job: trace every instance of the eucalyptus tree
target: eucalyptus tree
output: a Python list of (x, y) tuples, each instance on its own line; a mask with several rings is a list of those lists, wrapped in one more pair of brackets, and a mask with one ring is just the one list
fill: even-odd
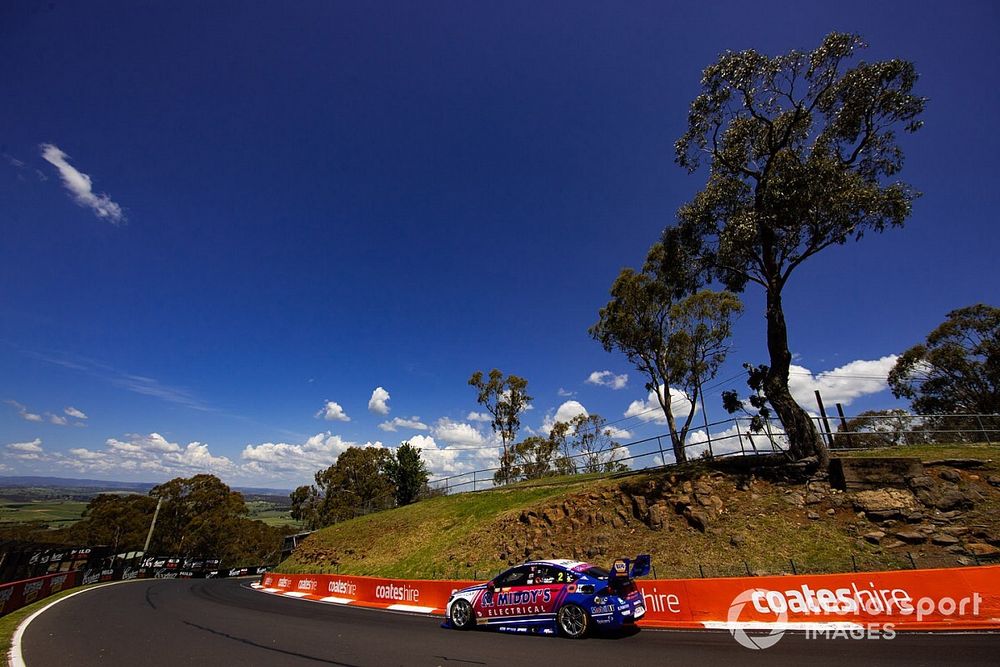
[(793, 50), (773, 57), (751, 50), (724, 53), (703, 71), (700, 93), (690, 105), (687, 130), (675, 145), (677, 162), (692, 173), (707, 163), (709, 176), (704, 188), (680, 209), (672, 234), (706, 279), (714, 279), (737, 293), (753, 282), (765, 291), (768, 362), (763, 389), (789, 437), (791, 457), (797, 460), (815, 456), (821, 464), (826, 462), (827, 450), (808, 414), (795, 402), (787, 386), (791, 356), (782, 294), (792, 275), (805, 261), (828, 248), (905, 223), (918, 192), (895, 178), (904, 163), (897, 133), (917, 131), (926, 100), (912, 93), (918, 77), (914, 65), (902, 59), (851, 62), (864, 44), (856, 34), (830, 33), (813, 52)]

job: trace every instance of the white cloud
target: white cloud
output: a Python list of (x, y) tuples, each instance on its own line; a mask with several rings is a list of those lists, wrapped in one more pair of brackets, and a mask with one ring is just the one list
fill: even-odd
[(428, 430), (429, 426), (419, 421), (419, 417), (415, 416), (410, 419), (406, 419), (398, 417), (391, 420), (379, 424), (378, 426), (381, 430), (389, 432), (394, 432), (399, 428), (403, 428), (417, 430)]
[(18, 442), (7, 444), (6, 447), (9, 451), (19, 454), (43, 454), (42, 441), (39, 437), (29, 442)]
[(70, 406), (64, 409), (64, 414), (74, 418), (86, 420), (88, 416), (80, 410), (74, 407)]
[(456, 422), (444, 417), (439, 419), (431, 429), (431, 435), (436, 439), (449, 444), (472, 446), (477, 446), (485, 443), (485, 438), (476, 428), (469, 424), (465, 423)]
[(483, 422), (488, 423), (492, 421), (492, 416), (485, 412), (480, 412), (470, 411), (466, 418), (468, 421)]
[(372, 395), (368, 403), (368, 408), (371, 412), (382, 415), (389, 415), (390, 409), (387, 403), (390, 398), (389, 394), (383, 387), (379, 386), (373, 390)]
[(61, 176), (64, 187), (69, 191), (78, 205), (91, 209), (97, 217), (118, 224), (125, 222), (125, 216), (120, 205), (111, 200), (106, 193), (94, 194), (91, 177), (81, 172), (67, 162), (69, 156), (56, 146), (51, 144), (41, 144), (41, 156), (56, 168)]
[(30, 412), (25, 405), (13, 400), (4, 401), (14, 407), (22, 418), (27, 421), (34, 422), (44, 422), (42, 415)]
[(570, 397), (575, 396), (577, 392), (571, 391), (560, 387), (557, 392), (557, 395), (561, 397)]
[(351, 446), (382, 447), (380, 442), (360, 444), (343, 439), (341, 436), (327, 432), (314, 435), (301, 444), (278, 443), (264, 443), (257, 445), (246, 445), (240, 457), (247, 462), (243, 467), (250, 473), (288, 479), (291, 476), (310, 477), (316, 472), (334, 464), (339, 456)]
[(889, 355), (875, 360), (856, 360), (829, 371), (824, 371), (814, 375), (808, 368), (795, 365), (790, 366), (789, 388), (796, 401), (803, 406), (816, 406), (814, 390), (819, 390), (826, 406), (834, 406), (837, 402), (847, 406), (856, 399), (862, 396), (878, 393), (887, 389), (887, 375), (898, 359), (897, 355)]
[(575, 400), (569, 400), (561, 404), (553, 415), (550, 410), (545, 416), (541, 428), (542, 433), (548, 434), (557, 422), (568, 422), (578, 415), (587, 415), (589, 414), (582, 404)]
[[(662, 425), (666, 425), (667, 421), (655, 393), (651, 391), (645, 400), (635, 400), (630, 403), (624, 414), (626, 418), (636, 417), (643, 422), (652, 422)], [(679, 390), (670, 388), (671, 408), (674, 417), (679, 420), (686, 418), (691, 409), (691, 405), (686, 396)], [(659, 390), (661, 397), (664, 388), (661, 384)]]
[(605, 427), (609, 434), (609, 436), (619, 442), (626, 441), (632, 437), (632, 433), (626, 429), (622, 429), (612, 425)]
[(589, 384), (608, 387), (614, 390), (619, 390), (625, 388), (628, 380), (628, 374), (623, 374), (617, 375), (607, 369), (603, 371), (595, 371), (591, 373), (585, 382)]
[(50, 414), (52, 413), (45, 413), (51, 423), (57, 425), (64, 426), (68, 425), (68, 420), (64, 417), (60, 415)]
[(325, 420), (332, 421), (342, 421), (347, 422), (351, 421), (350, 417), (346, 414), (341, 406), (337, 403), (333, 401), (327, 401), (324, 406), (315, 416), (318, 417), (322, 416)]
[[(498, 461), (498, 454), (496, 449), (467, 450), (450, 449), (446, 447), (439, 447), (434, 438), (430, 436), (417, 435), (407, 439), (410, 445), (421, 450), (421, 456), (432, 476), (440, 477), (453, 475), (496, 466)], [(473, 490), (471, 486), (461, 488), (467, 490)]]

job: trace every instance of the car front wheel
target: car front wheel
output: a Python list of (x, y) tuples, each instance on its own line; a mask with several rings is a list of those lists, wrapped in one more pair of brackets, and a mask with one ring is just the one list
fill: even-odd
[(475, 623), (472, 606), (467, 600), (460, 598), (452, 603), (449, 616), (451, 623), (456, 629), (463, 630), (469, 630)]
[(567, 638), (578, 639), (585, 636), (589, 628), (589, 618), (585, 610), (580, 606), (573, 604), (567, 604), (560, 609), (557, 615), (557, 622), (561, 634)]

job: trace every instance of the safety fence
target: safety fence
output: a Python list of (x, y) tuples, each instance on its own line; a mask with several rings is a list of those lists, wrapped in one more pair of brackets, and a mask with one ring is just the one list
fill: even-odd
[[(890, 625), (898, 630), (1000, 629), (1000, 565), (965, 568), (838, 574), (704, 579), (637, 579), (648, 610), (639, 626), (683, 628), (731, 628), (763, 624), (804, 629), (832, 625), (864, 628), (873, 624)], [(479, 582), (464, 580), (408, 580), (342, 575), (266, 573), (254, 587), (263, 592), (317, 602), (442, 615), (452, 592)]]
[[(976, 414), (917, 415), (900, 410), (890, 410), (851, 417), (839, 414), (839, 424), (825, 415), (813, 416), (819, 434), (833, 451), (913, 445), (980, 443), (991, 444), (1000, 442), (1000, 415)], [(686, 460), (783, 454), (788, 450), (788, 441), (779, 421), (761, 420), (759, 429), (752, 428), (755, 424), (753, 417), (735, 417), (691, 427), (682, 448)], [(508, 477), (508, 483), (560, 474), (592, 474), (624, 469), (633, 471), (674, 466), (679, 463), (669, 434), (662, 434), (593, 451), (562, 457), (560, 471), (554, 463), (549, 469), (530, 462), (521, 467), (534, 470), (532, 474), (515, 474)], [(500, 467), (490, 467), (432, 479), (429, 486), (435, 494), (483, 490), (495, 487)]]
[(161, 567), (111, 567), (55, 573), (20, 581), (12, 582), (0, 585), (0, 617), (58, 592), (81, 586), (114, 581), (149, 578), (165, 579), (190, 578), (219, 578), (263, 575), (268, 570), (268, 566), (253, 566), (249, 567), (223, 568), (212, 570), (190, 570)]

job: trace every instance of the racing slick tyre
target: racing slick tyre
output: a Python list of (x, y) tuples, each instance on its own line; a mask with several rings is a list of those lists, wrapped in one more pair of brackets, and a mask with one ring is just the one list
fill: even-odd
[(575, 604), (567, 604), (560, 608), (557, 617), (557, 623), (560, 634), (568, 638), (577, 639), (584, 637), (587, 633), (590, 626), (589, 617), (583, 608)]
[(475, 624), (474, 612), (471, 604), (466, 599), (459, 599), (452, 603), (449, 615), (449, 619), (453, 627), (459, 630), (467, 630), (472, 628)]

